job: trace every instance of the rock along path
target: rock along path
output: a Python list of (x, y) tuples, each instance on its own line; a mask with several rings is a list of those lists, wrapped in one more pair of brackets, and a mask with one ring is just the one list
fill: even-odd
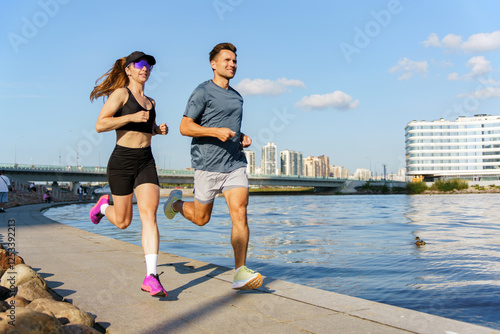
[(232, 269), (163, 252), (159, 254), (159, 272), (164, 271), (161, 280), (168, 292), (167, 298), (154, 298), (139, 289), (145, 274), (144, 255), (141, 247), (88, 232), (50, 220), (40, 213), (51, 204), (39, 204), (12, 208), (0, 216), (0, 242), (6, 245), (8, 241), (8, 219), (15, 224), (15, 236), (10, 245), (47, 281), (49, 288), (81, 309), (94, 315), (97, 323), (108, 333), (284, 333), (440, 333), (444, 334), (463, 333), (500, 333), (495, 330), (449, 319), (352, 297), (265, 277), (263, 287), (252, 291), (231, 291)]

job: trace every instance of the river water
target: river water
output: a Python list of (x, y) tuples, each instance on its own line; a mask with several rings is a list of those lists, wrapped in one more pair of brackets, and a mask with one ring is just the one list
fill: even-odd
[[(331, 291), (494, 328), (500, 330), (500, 194), (466, 194), (462, 195), (371, 195), (317, 196), (311, 195), (279, 196), (250, 196), (249, 219), (251, 234), (247, 265), (266, 276)], [(178, 215), (171, 221), (167, 220), (159, 208), (158, 219), (161, 238), (160, 250), (233, 268), (233, 256), (230, 240), (231, 223), (224, 198), (216, 198), (211, 222), (203, 227), (196, 226)], [(134, 206), (134, 220), (128, 230), (119, 230), (105, 219), (97, 226), (89, 222), (88, 213), (92, 204), (76, 204), (47, 210), (44, 214), (52, 219), (84, 230), (141, 245), (141, 227), (136, 206)], [(417, 235), (427, 244), (419, 248), (413, 243)]]

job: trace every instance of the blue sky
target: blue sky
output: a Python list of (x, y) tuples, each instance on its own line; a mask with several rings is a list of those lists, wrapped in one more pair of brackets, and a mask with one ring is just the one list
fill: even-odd
[(1, 11), (0, 68), (0, 101), (2, 108), (0, 163), (75, 165), (77, 145), (80, 166), (105, 166), (115, 143), (115, 133), (96, 134), (94, 127), (97, 116), (103, 104), (102, 99), (90, 104), (89, 95), (96, 80), (112, 66), (115, 60), (138, 50), (154, 55), (157, 61), (145, 92), (157, 101), (157, 122), (167, 122), (171, 134), (153, 138), (153, 151), (159, 168), (183, 169), (190, 166), (189, 138), (180, 136), (178, 129), (188, 97), (199, 83), (212, 78), (207, 52), (219, 42), (231, 42), (238, 47), (238, 72), (230, 84), (245, 97), (243, 131), (253, 138), (258, 164), (262, 146), (271, 141), (281, 150), (288, 149), (301, 152), (305, 156), (328, 155), (331, 164), (344, 166), (353, 172), (357, 168), (371, 168), (374, 173), (381, 174), (386, 163), (388, 172), (395, 172), (404, 165), (404, 127), (412, 120), (450, 119), (477, 114), (500, 114), (500, 26), (498, 19), (500, 4), (496, 1), (297, 1), (225, 0), (144, 1), (41, 0), (39, 1), (7, 1)]

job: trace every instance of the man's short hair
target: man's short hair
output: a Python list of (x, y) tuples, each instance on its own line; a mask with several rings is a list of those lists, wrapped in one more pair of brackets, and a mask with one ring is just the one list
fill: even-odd
[(216, 45), (209, 54), (209, 61), (211, 62), (216, 57), (219, 52), (223, 50), (227, 50), (231, 51), (236, 54), (237, 49), (233, 44), (229, 43), (220, 43)]

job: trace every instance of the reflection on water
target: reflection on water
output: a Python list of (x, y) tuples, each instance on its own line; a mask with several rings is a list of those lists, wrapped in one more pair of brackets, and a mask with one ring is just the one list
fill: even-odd
[[(251, 231), (248, 265), (265, 275), (314, 287), (500, 329), (500, 233), (500, 195), (496, 194), (426, 195), (410, 196), (400, 195), (340, 196), (251, 196), (249, 208), (249, 219)], [(224, 199), (217, 197), (211, 222), (203, 227), (197, 227), (178, 216), (169, 222), (159, 210), (158, 219), (161, 236), (160, 250), (230, 267), (234, 266), (230, 241), (231, 223)], [(127, 230), (119, 230), (104, 219), (97, 227), (87, 221), (90, 205), (72, 205), (48, 210), (45, 214), (52, 219), (83, 229), (140, 245), (141, 227), (136, 207), (134, 211), (135, 220)], [(414, 246), (415, 235), (428, 243), (421, 247)]]

